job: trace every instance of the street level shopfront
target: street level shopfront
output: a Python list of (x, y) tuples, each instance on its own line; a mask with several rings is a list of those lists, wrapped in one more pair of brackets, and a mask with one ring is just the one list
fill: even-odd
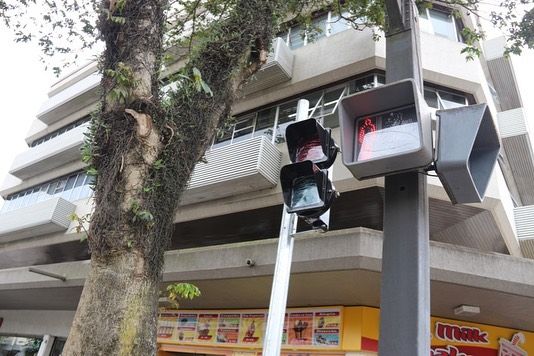
[[(165, 310), (160, 313), (158, 332), (159, 355), (187, 355), (260, 356), (267, 316), (267, 310), (257, 309), (253, 310)], [(337, 307), (301, 308), (287, 309), (282, 343), (284, 356), (316, 356), (371, 355), (378, 353), (379, 309), (364, 307)], [(526, 331), (433, 317), (431, 321), (431, 356), (534, 356), (534, 333)]]

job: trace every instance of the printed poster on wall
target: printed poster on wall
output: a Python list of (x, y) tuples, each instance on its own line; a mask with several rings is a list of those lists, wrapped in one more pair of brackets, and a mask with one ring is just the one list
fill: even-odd
[(264, 331), (265, 313), (244, 313), (241, 317), (240, 343), (245, 344), (261, 344)]
[(217, 332), (217, 343), (226, 344), (234, 344), (238, 343), (239, 337), (239, 331), (241, 315), (237, 313), (233, 314), (226, 313), (219, 315), (219, 320)]
[(160, 315), (158, 321), (158, 326), (157, 337), (164, 339), (170, 339), (173, 337), (176, 325), (176, 321), (178, 316), (178, 314), (174, 312), (166, 312), (161, 314)]
[(214, 342), (217, 329), (218, 321), (218, 314), (213, 313), (207, 314), (198, 314), (198, 318), (196, 332), (197, 330), (195, 341), (204, 342)]
[(313, 322), (314, 312), (290, 312), (288, 319), (288, 345), (313, 345)]
[(197, 318), (197, 314), (189, 313), (180, 313), (178, 317), (177, 330), (177, 337), (178, 341), (186, 342), (190, 342), (194, 341), (196, 333)]
[(314, 313), (314, 344), (324, 346), (340, 346), (339, 334), (340, 335), (340, 311), (320, 311)]
[[(261, 347), (265, 330), (267, 315), (264, 310), (210, 311), (174, 311), (170, 310), (160, 314), (158, 324), (158, 338), (160, 342), (194, 343)], [(340, 347), (340, 336), (341, 314), (340, 309), (311, 308), (293, 310), (289, 309), (285, 316), (282, 340), (282, 345), (293, 347)]]

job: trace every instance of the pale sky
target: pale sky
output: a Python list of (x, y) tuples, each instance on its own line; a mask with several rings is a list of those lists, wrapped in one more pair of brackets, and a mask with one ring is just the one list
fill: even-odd
[[(14, 44), (7, 30), (3, 29), (0, 33), (0, 78), (0, 100), (4, 126), (0, 130), (0, 187), (16, 155), (22, 152), (28, 148), (24, 140), (32, 122), (40, 107), (46, 99), (49, 87), (57, 80), (51, 71), (45, 71), (44, 66), (39, 60), (39, 48), (34, 44)], [(514, 59), (515, 68), (519, 85), (522, 90), (522, 98), (528, 110), (531, 123), (534, 126), (534, 75), (534, 51), (530, 50), (520, 57)], [(490, 37), (495, 37), (499, 33), (492, 33)], [(3, 202), (0, 197), (0, 207)], [(67, 72), (73, 69), (68, 68)]]

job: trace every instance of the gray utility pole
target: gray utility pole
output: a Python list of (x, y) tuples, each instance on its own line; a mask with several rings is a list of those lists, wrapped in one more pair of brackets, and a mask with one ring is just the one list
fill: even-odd
[[(428, 202), (426, 176), (416, 171), (385, 176), (384, 239), (383, 243), (379, 351), (379, 356), (428, 356), (430, 349), (430, 292)], [(402, 79), (413, 78), (421, 95), (423, 88), (418, 19), (415, 4), (409, 0), (386, 0), (389, 26), (386, 36), (386, 82), (391, 83)]]
[[(291, 269), (294, 241), (294, 235), (296, 231), (297, 223), (297, 219), (296, 214), (288, 213), (284, 204), (282, 215), (281, 227), (272, 287), (267, 325), (265, 330), (265, 334), (262, 354), (265, 356), (278, 356), (280, 355), (286, 308)], [(297, 105), (297, 121), (306, 120), (308, 116), (309, 103), (308, 100), (300, 99)]]

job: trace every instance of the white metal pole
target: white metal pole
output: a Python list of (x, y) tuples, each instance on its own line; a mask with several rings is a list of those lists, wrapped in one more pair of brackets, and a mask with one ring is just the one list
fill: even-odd
[[(297, 218), (295, 214), (288, 214), (285, 205), (283, 208), (280, 233), (270, 301), (269, 311), (263, 346), (263, 356), (279, 356), (281, 353), (281, 348), (282, 338), (290, 277), (294, 242), (294, 235), (296, 231), (297, 223)], [(309, 103), (308, 100), (300, 99), (297, 105), (297, 122), (308, 118)]]

